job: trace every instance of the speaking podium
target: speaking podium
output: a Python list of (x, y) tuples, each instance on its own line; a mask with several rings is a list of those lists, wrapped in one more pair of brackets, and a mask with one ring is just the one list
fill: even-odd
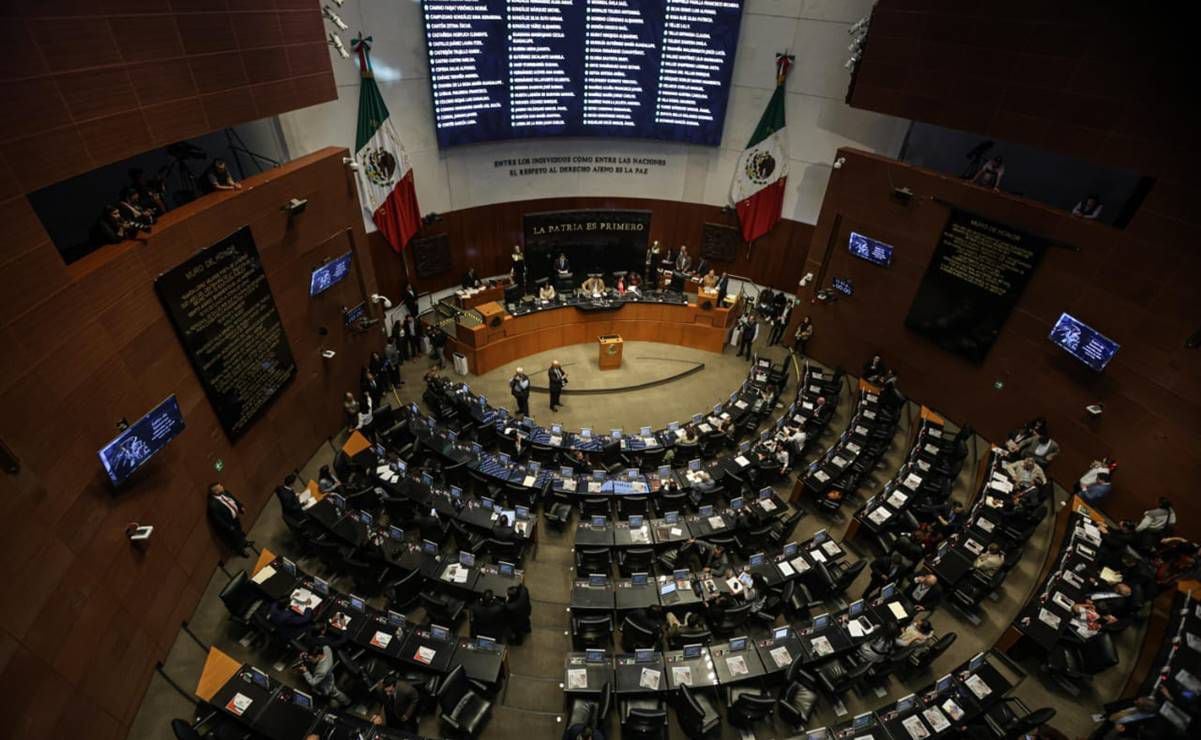
[(623, 346), (623, 339), (618, 335), (603, 335), (598, 337), (598, 362), (600, 370), (616, 369), (620, 368), (622, 362)]

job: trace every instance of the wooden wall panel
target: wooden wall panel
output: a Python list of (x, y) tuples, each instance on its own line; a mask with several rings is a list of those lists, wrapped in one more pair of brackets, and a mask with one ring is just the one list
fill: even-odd
[[(1126, 231), (1091, 223), (1016, 197), (986, 192), (954, 178), (847, 148), (839, 152), (848, 162), (830, 178), (807, 267), (824, 278), (803, 296), (837, 276), (851, 277), (857, 293), (832, 305), (809, 305), (816, 330), (809, 349), (820, 360), (857, 372), (871, 354), (879, 351), (898, 372), (903, 392), (995, 440), (1032, 416), (1045, 415), (1063, 451), (1049, 472), (1069, 487), (1092, 459), (1108, 454), (1119, 461), (1115, 492), (1102, 506), (1111, 516), (1134, 517), (1161, 495), (1173, 497), (1183, 531), (1201, 533), (1201, 501), (1191, 494), (1201, 472), (1201, 352), (1184, 348), (1184, 339), (1201, 325), (1201, 295), (1195, 288), (1199, 254), (1184, 222), (1175, 236), (1139, 224), (1159, 222), (1141, 213)], [(967, 208), (1000, 222), (1071, 247), (1051, 247), (983, 364), (976, 365), (937, 348), (932, 342), (904, 328), (903, 321), (952, 205)], [(1106, 370), (1097, 374), (1046, 340), (1052, 325), (1063, 310), (1072, 313), (1123, 345)], [(846, 246), (851, 229), (895, 245), (893, 266), (885, 269), (851, 257)], [(893, 185), (910, 187), (916, 195), (911, 206), (900, 206), (889, 198)], [(1100, 401), (1106, 406), (1101, 420), (1090, 419), (1083, 406)], [(1000, 392), (992, 387), (997, 379), (1005, 385)]]
[[(468, 265), (474, 265), (480, 275), (493, 275), (509, 271), (511, 246), (522, 239), (522, 214), (543, 211), (598, 208), (652, 210), (650, 240), (658, 240), (675, 251), (685, 243), (694, 261), (699, 251), (703, 226), (707, 222), (737, 225), (735, 214), (710, 205), (637, 198), (563, 197), (522, 201), (484, 206), (441, 214), (441, 220), (425, 228), (420, 235), (448, 234), (452, 269), (441, 275), (430, 278), (417, 278), (410, 254), (406, 253), (407, 268), (376, 231), (371, 234), (371, 249), (380, 276), (380, 284), (389, 295), (396, 295), (412, 275), (419, 292), (435, 291), (460, 284)], [(754, 244), (749, 253), (745, 244), (739, 246), (737, 258), (730, 263), (713, 263), (715, 269), (749, 277), (759, 283), (792, 291), (799, 281), (814, 226), (784, 219), (773, 231)]]
[(313, 0), (274, 3), (172, 2), (63, 3), (33, 0), (6, 4), (1, 39), (8, 57), (0, 67), (0, 90), (6, 103), (0, 110), (0, 153), (20, 179), (24, 191), (30, 191), (146, 150), (224, 127), (335, 99), (336, 95), (319, 4)]
[[(143, 242), (103, 248), (66, 268), (39, 224), (28, 221), (25, 196), (16, 194), (0, 204), (3, 250), (0, 261), (19, 272), (19, 282), (5, 292), (0, 337), (11, 350), (0, 354), (0, 435), (23, 462), (19, 476), (1, 476), (0, 512), (11, 526), (0, 542), (0, 573), (13, 587), (0, 590), (0, 692), (23, 709), (11, 715), (6, 738), (124, 737), (156, 662), (164, 658), (184, 617), (192, 612), (222, 553), (205, 520), (205, 485), (219, 476), (246, 503), (252, 519), (267, 500), (276, 481), (311, 454), (341, 422), (340, 397), (357, 386), (358, 370), (376, 341), (373, 336), (349, 337), (342, 329), (341, 310), (377, 290), (355, 188), (341, 162), (345, 149), (327, 149), (248, 180), (244, 191), (207, 197), (170, 213)], [(155, 276), (243, 225), (250, 224), (298, 366), (297, 378), (236, 446), (225, 437), (153, 289)], [(113, 493), (96, 458), (96, 449), (114, 435), (118, 417), (135, 418), (171, 392), (177, 394), (187, 427), (126, 489)], [(352, 275), (316, 300), (308, 297), (310, 270), (323, 259), (354, 250)], [(124, 524), (132, 520), (156, 525), (156, 535), (145, 553), (134, 551), (123, 535)], [(290, 222), (279, 206), (293, 195), (310, 198), (310, 209)], [(339, 352), (333, 362), (319, 358), (322, 345)], [(212, 468), (218, 457), (226, 463), (220, 476)], [(324, 341), (316, 331), (320, 325), (330, 329)]]

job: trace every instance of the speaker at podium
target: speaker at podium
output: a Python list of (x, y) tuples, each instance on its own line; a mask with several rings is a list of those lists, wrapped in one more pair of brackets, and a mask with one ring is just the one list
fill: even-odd
[(598, 337), (598, 362), (600, 370), (608, 370), (621, 368), (624, 342), (620, 335), (603, 335)]

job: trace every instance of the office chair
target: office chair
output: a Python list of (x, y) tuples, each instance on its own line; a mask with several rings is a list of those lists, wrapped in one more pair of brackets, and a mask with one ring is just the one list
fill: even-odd
[(931, 644), (919, 646), (908, 658), (907, 667), (910, 672), (915, 673), (926, 670), (932, 665), (934, 661), (954, 643), (957, 638), (957, 633), (951, 632), (942, 636)]
[(261, 607), (264, 601), (244, 569), (235, 574), (222, 589), (219, 596), (234, 622), (245, 628), (251, 627), (253, 614)]
[(678, 632), (669, 641), (669, 646), (673, 649), (677, 650), (682, 648), (685, 644), (700, 644), (707, 645), (711, 643), (713, 635), (708, 629), (702, 628), (695, 629), (682, 629)]
[(609, 575), (612, 563), (610, 549), (603, 548), (575, 548), (575, 560), (577, 576), (582, 577), (593, 573)]
[(559, 492), (552, 492), (550, 500), (543, 506), (543, 516), (553, 530), (563, 532), (571, 520), (574, 508), (568, 500)]
[(607, 682), (602, 687), (598, 697), (573, 695), (568, 715), (569, 718), (565, 725), (565, 729), (580, 725), (594, 728), (604, 722), (609, 712), (612, 700), (613, 692), (611, 684)]
[(681, 512), (693, 510), (690, 500), (686, 491), (682, 490), (676, 491), (660, 491), (658, 498), (658, 508), (660, 512), (676, 511)]
[(623, 496), (618, 499), (618, 517), (621, 519), (628, 519), (631, 514), (647, 515), (649, 511), (649, 499), (645, 496)]
[(655, 552), (653, 548), (646, 547), (644, 548), (626, 548), (618, 551), (619, 565), (619, 571), (623, 577), (629, 577), (631, 573), (640, 572), (650, 573), (655, 560)]
[(453, 630), (465, 612), (465, 603), (444, 593), (432, 593), (422, 590), (418, 596), (426, 613), (426, 624), (434, 623), (447, 626)]
[(816, 693), (817, 679), (804, 668), (802, 655), (793, 660), (786, 675), (787, 684), (781, 693), (778, 704), (781, 717), (795, 728), (799, 729), (807, 725), (816, 707), (818, 697)]
[(749, 684), (741, 684), (726, 687), (726, 698), (727, 718), (731, 725), (740, 728), (749, 729), (754, 723), (767, 720), (774, 713), (777, 701), (775, 697), (756, 686)]
[(473, 737), (477, 735), (490, 718), (492, 703), (472, 690), (464, 666), (459, 664), (441, 680), (437, 693), (438, 702), (441, 712), (441, 720), (458, 733)]
[(817, 678), (818, 684), (831, 699), (841, 701), (843, 695), (852, 688), (872, 670), (873, 664), (867, 661), (857, 664), (847, 665), (843, 659), (834, 659), (822, 665), (817, 672)]
[(685, 685), (681, 685), (674, 697), (673, 705), (676, 711), (678, 721), (681, 727), (690, 738), (701, 737), (711, 732), (719, 727), (722, 718), (706, 693), (694, 692)]
[(653, 696), (621, 700), (619, 707), (620, 721), (623, 738), (636, 738), (640, 739), (661, 738), (665, 736), (668, 719), (667, 711), (662, 699)]
[(375, 596), (382, 592), (392, 573), (390, 566), (381, 562), (372, 562), (355, 557), (356, 553), (345, 556), (343, 564), (354, 584), (357, 593), (367, 596)]
[(658, 647), (660, 635), (656, 632), (639, 625), (626, 616), (621, 625), (621, 636), (622, 648), (624, 652), (633, 653), (636, 649)]
[(730, 636), (742, 629), (751, 615), (751, 611), (754, 605), (749, 602), (724, 610), (719, 621), (711, 626), (713, 633), (719, 636), (726, 637)]
[(403, 612), (418, 601), (425, 586), (425, 579), (419, 570), (412, 570), (385, 586), (384, 591), (389, 603), (389, 608), (398, 612)]
[(830, 569), (830, 573), (833, 579), (832, 590), (833, 594), (839, 594), (844, 593), (857, 578), (867, 565), (867, 560), (859, 560), (852, 564), (848, 565), (841, 563), (835, 563)]
[(611, 614), (600, 615), (572, 616), (571, 621), (571, 632), (574, 644), (581, 649), (603, 647), (609, 646), (612, 642), (613, 618)]
[(589, 497), (584, 499), (580, 502), (581, 512), (581, 516), (588, 518), (595, 516), (604, 516), (608, 518), (612, 516), (609, 498), (603, 497)]
[(1047, 707), (1032, 711), (1017, 697), (1004, 697), (987, 711), (981, 719), (993, 736), (1000, 738), (1011, 738), (1020, 737), (1051, 720), (1057, 714), (1055, 709)]

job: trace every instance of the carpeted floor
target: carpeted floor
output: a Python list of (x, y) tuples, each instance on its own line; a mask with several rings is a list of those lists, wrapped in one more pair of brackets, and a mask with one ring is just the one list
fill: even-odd
[[(720, 355), (666, 345), (631, 342), (625, 346), (626, 369), (602, 373), (596, 367), (596, 345), (579, 345), (533, 356), (468, 381), (494, 403), (513, 407), (507, 384), (513, 368), (520, 363), (532, 376), (535, 385), (545, 385), (544, 369), (556, 358), (568, 368), (570, 390), (651, 383), (635, 391), (565, 395), (565, 407), (552, 416), (543, 393), (531, 398), (531, 414), (542, 423), (558, 422), (569, 428), (589, 426), (595, 429), (657, 427), (688, 417), (729, 396), (745, 377), (748, 365), (728, 348)], [(554, 738), (562, 734), (565, 704), (561, 685), (564, 655), (570, 650), (567, 609), (572, 575), (571, 534), (558, 534), (542, 526), (537, 556), (526, 560), (526, 579), (534, 600), (533, 633), (522, 645), (511, 647), (510, 678), (500, 693), (484, 738)], [(823, 699), (811, 727), (831, 725), (852, 714), (881, 706), (925, 685), (971, 656), (993, 645), (1033, 589), (1052, 534), (1049, 516), (1031, 539), (1021, 563), (1012, 571), (995, 602), (989, 602), (979, 625), (943, 608), (932, 619), (938, 633), (956, 632), (959, 638), (927, 674), (891, 681), (884, 696), (849, 694), (844, 712), (838, 713)], [(237, 657), (270, 669), (269, 659), (241, 645), (217, 595), (228, 578), (218, 569), (188, 625), (196, 640), (182, 630), (165, 663), (164, 671), (189, 693), (195, 687), (209, 643)], [(1030, 674), (1016, 692), (1031, 708), (1053, 705), (1059, 712), (1053, 724), (1070, 737), (1082, 736), (1092, 728), (1089, 716), (1100, 703), (1119, 694), (1132, 660), (1098, 678), (1092, 696), (1076, 699), (1055, 696), (1037, 676), (1037, 665), (1024, 665)], [(129, 736), (138, 740), (167, 737), (170, 718), (190, 716), (191, 706), (159, 675), (154, 676)], [(249, 534), (260, 545), (281, 554), (297, 554), (273, 497)], [(911, 422), (918, 410), (911, 405), (883, 461), (859, 493), (869, 495), (893, 476), (907, 453)], [(969, 500), (976, 461), (988, 452), (985, 441), (977, 439), (952, 494), (959, 500)], [(818, 441), (813, 456), (824, 450), (848, 423), (853, 395), (848, 387), (824, 438)], [(796, 539), (804, 539), (823, 527), (840, 540), (849, 519), (832, 521), (811, 514), (797, 524)], [(398, 395), (400, 401), (419, 400), (427, 361), (408, 362), (402, 373), (407, 382)], [(328, 444), (317, 451), (298, 451), (296, 461), (308, 478), (333, 457)], [(796, 732), (779, 721), (755, 729), (756, 738), (789, 737)], [(1120, 636), (1121, 655), (1133, 656), (1142, 637), (1133, 628)], [(424, 717), (421, 732), (437, 738), (442, 733), (436, 716)], [(703, 370), (671, 379), (681, 368), (704, 362)], [(250, 561), (234, 559), (225, 565), (230, 572), (253, 565)], [(787, 355), (781, 347), (761, 349), (778, 361)], [(848, 592), (856, 597), (866, 583), (866, 572)], [(738, 731), (723, 723), (721, 737), (739, 737)], [(295, 683), (296, 675), (272, 671), (282, 681)], [(612, 714), (609, 738), (621, 734)], [(302, 568), (320, 572), (320, 565), (301, 560)], [(672, 738), (685, 736), (672, 719)], [(792, 397), (796, 382), (790, 381), (787, 397)]]

